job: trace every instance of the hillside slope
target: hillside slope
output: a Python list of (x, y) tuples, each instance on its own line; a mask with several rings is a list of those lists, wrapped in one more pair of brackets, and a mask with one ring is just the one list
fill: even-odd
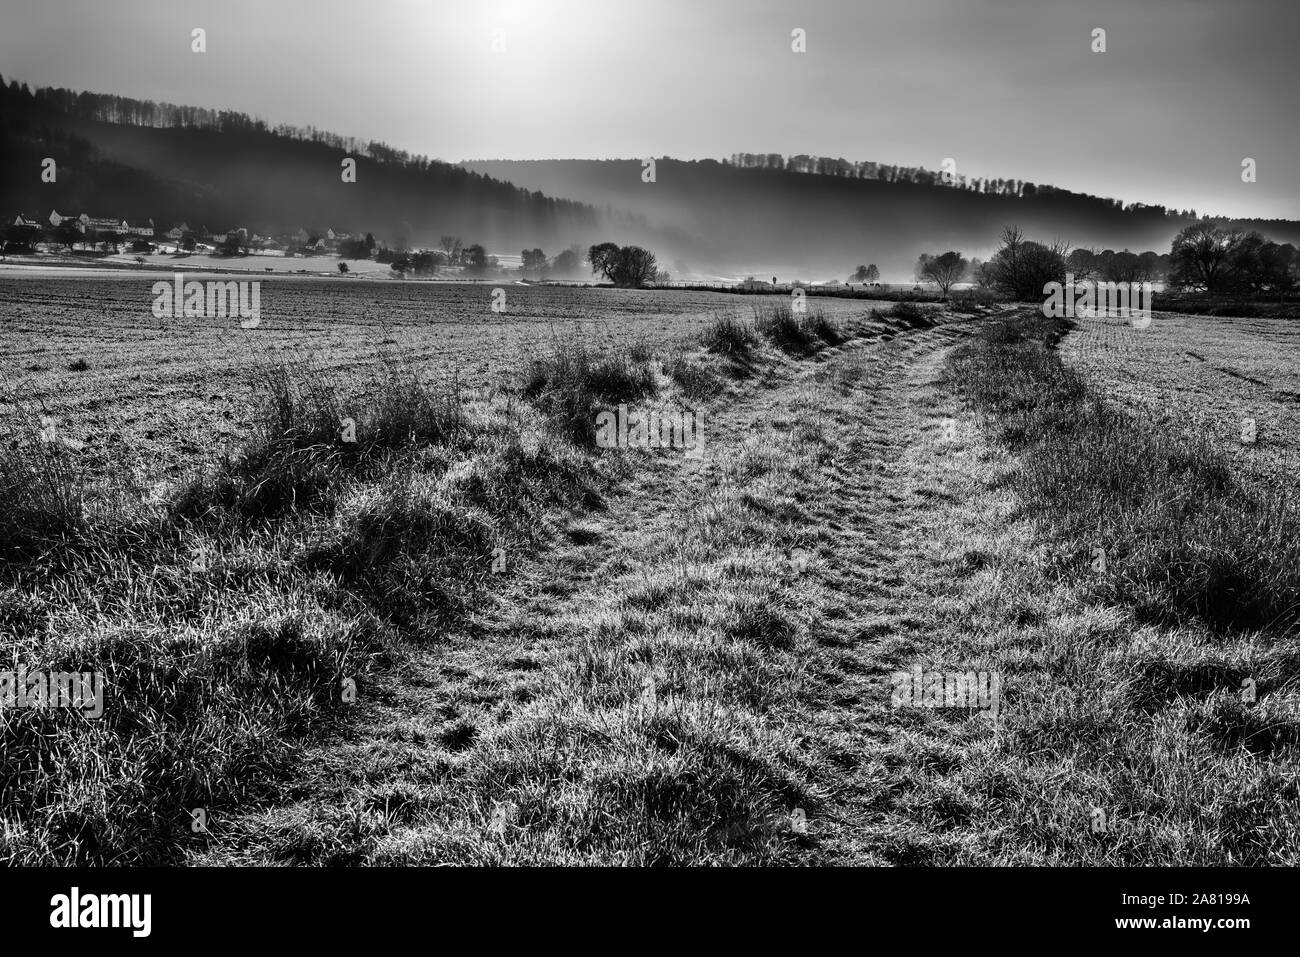
[[(956, 249), (969, 256), (990, 256), (1003, 225), (1017, 223), (1033, 238), (1065, 240), (1076, 246), (1166, 252), (1175, 233), (1192, 220), (1189, 216), (1168, 214), (1159, 207), (1124, 209), (1109, 200), (1046, 188), (1032, 196), (995, 195), (925, 183), (851, 178), (778, 169), (742, 168), (710, 160), (684, 162), (665, 158), (656, 160), (654, 183), (643, 182), (641, 160), (468, 161), (465, 168), (553, 195), (629, 211), (654, 227), (672, 223), (690, 237), (672, 255), (717, 268), (818, 278), (845, 277), (858, 263), (878, 263), (886, 280), (908, 281), (919, 253)], [(1278, 242), (1300, 242), (1300, 222), (1246, 222)]]
[[(0, 82), (0, 209), (47, 218), (52, 208), (64, 213), (155, 221), (159, 225), (182, 222), (216, 231), (243, 225), (265, 234), (302, 227), (374, 232), (378, 238), (433, 245), (440, 234), (454, 234), (496, 250), (597, 241), (599, 217), (591, 207), (542, 195), (445, 163), (404, 154), (380, 144), (359, 144), (313, 130), (273, 130), (238, 113), (195, 119), (190, 108), (55, 90), (28, 91), (26, 87)], [(340, 164), (346, 155), (357, 159), (356, 182), (343, 183)], [(48, 156), (56, 161), (57, 179), (52, 184), (41, 180), (42, 162)]]

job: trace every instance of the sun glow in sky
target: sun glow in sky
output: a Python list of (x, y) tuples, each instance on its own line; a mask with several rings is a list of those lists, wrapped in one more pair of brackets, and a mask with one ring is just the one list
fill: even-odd
[[(0, 0), (0, 74), (27, 82), (241, 111), (275, 122), (310, 125), (453, 161), (468, 158), (640, 157), (717, 158), (737, 152), (807, 153), (938, 168), (947, 156), (967, 175), (1018, 178), (1124, 199), (1225, 214), (1300, 218), (1300, 128), (1291, 103), (1299, 71), (1293, 51), (1300, 6), (1290, 0), (905, 0), (869, 3), (862, 0), (371, 0), (66, 0), (58, 3)], [(1244, 157), (1257, 159), (1258, 183), (1242, 184), (1239, 165)], [(190, 53), (190, 30), (207, 29), (208, 53)], [(791, 52), (790, 31), (807, 30), (807, 53)], [(1091, 30), (1107, 29), (1107, 52), (1090, 51)]]

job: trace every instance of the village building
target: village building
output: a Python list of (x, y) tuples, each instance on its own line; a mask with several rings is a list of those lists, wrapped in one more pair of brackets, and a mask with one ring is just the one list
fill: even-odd
[(90, 229), (96, 232), (116, 233), (124, 237), (152, 239), (155, 234), (154, 220), (150, 219), (144, 223), (130, 224), (126, 220), (103, 217), (91, 217), (84, 213), (77, 216), (65, 216), (52, 209), (47, 221), (55, 228), (70, 226), (83, 233)]
[(89, 217), (83, 214), (82, 220), (88, 230), (92, 230), (98, 233), (116, 233), (124, 236), (129, 227), (126, 221), (107, 217)]

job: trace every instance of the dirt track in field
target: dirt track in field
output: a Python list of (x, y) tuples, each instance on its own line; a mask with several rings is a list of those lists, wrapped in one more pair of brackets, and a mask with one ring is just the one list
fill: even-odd
[[(281, 806), (229, 822), (194, 859), (203, 862), (274, 863), (295, 857), (284, 837), (307, 829), (353, 827), (357, 836), (343, 858), (377, 863), (536, 862), (563, 853), (568, 860), (645, 862), (633, 852), (557, 851), (566, 839), (535, 824), (494, 822), (493, 804), (472, 792), (475, 766), (570, 664), (570, 649), (625, 596), (641, 571), (675, 561), (671, 548), (690, 536), (694, 511), (723, 496), (760, 498), (772, 492), (764, 475), (741, 477), (727, 467), (746, 453), (803, 433), (812, 438), (811, 469), (777, 493), (808, 533), (807, 558), (769, 600), (798, 609), (810, 643), (807, 659), (798, 663), (806, 693), (794, 708), (774, 708), (767, 718), (814, 767), (806, 830), (786, 851), (784, 859), (879, 864), (899, 857), (899, 835), (925, 826), (905, 805), (887, 797), (899, 777), (880, 762), (904, 763), (919, 738), (944, 748), (950, 725), (891, 707), (887, 675), (905, 655), (925, 654), (936, 624), (951, 628), (964, 583), (948, 553), (982, 533), (981, 502), (955, 506), (980, 464), (969, 449), (974, 427), (940, 391), (939, 374), (946, 351), (974, 328), (970, 319), (921, 330), (880, 330), (807, 361), (793, 362), (710, 414), (706, 462), (659, 458), (636, 470), (606, 510), (583, 518), (569, 539), (522, 568), (505, 593), (466, 627), (414, 652), (358, 709), (355, 727), (308, 756), (309, 779), (294, 787)], [(386, 795), (416, 793), (436, 777), (437, 799), (425, 808), (392, 811)], [(459, 754), (446, 745), (449, 722), (473, 728), (473, 743)], [(992, 735), (988, 720), (972, 715), (964, 735)], [(661, 609), (665, 616), (690, 615), (685, 605)], [(738, 553), (711, 557), (721, 563), (745, 559)], [(512, 794), (496, 795), (508, 807)]]

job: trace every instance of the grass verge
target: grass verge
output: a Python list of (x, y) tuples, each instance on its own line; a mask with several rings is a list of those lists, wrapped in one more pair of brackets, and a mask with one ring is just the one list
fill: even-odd
[(1179, 624), (1194, 616), (1220, 628), (1273, 628), (1291, 632), (1300, 622), (1300, 512), (1294, 488), (1265, 488), (1231, 472), (1228, 459), (1199, 437), (1156, 429), (1109, 405), (1079, 374), (1064, 366), (1051, 347), (1068, 328), (1062, 323), (1022, 316), (993, 324), (955, 353), (949, 366), (958, 387), (993, 424), (996, 436), (1023, 457), (1015, 487), (1028, 507), (1050, 527), (1072, 563), (1099, 548), (1097, 592), (1107, 600), (1134, 604), (1140, 620)]
[[(5, 494), (23, 506), (5, 513), (0, 583), (0, 670), (35, 676), (67, 671), (102, 675), (102, 717), (67, 708), (0, 706), (0, 862), (15, 864), (171, 863), (204, 834), (193, 826), (199, 813), (213, 820), (274, 798), (290, 777), (307, 738), (347, 712), (351, 690), (364, 695), (375, 667), (398, 658), (402, 641), (429, 641), (484, 588), (499, 554), (518, 554), (546, 537), (545, 510), (599, 505), (597, 466), (554, 438), (531, 409), (468, 411), (458, 390), (429, 388), (408, 370), (389, 365), (374, 378), (344, 385), (307, 366), (274, 367), (258, 376), (256, 433), (245, 449), (159, 503), (145, 502), (125, 488), (88, 490), (72, 451), (37, 420), (16, 418), (2, 438), (10, 452), (0, 469)], [(91, 499), (114, 502), (114, 509), (90, 508)]]
[(949, 381), (982, 418), (990, 436), (1016, 457), (1008, 460), (993, 452), (947, 461), (947, 470), (970, 473), (972, 484), (958, 499), (972, 514), (961, 527), (944, 530), (938, 546), (949, 554), (956, 593), (943, 621), (929, 626), (930, 655), (956, 657), (977, 648), (1003, 676), (1004, 712), (997, 734), (972, 735), (961, 724), (931, 719), (906, 742), (910, 758), (898, 748), (890, 788), (913, 797), (891, 803), (924, 809), (924, 821), (890, 857), (903, 862), (1044, 865), (1295, 865), (1300, 801), (1294, 769), (1300, 756), (1300, 645), (1296, 633), (1293, 488), (1264, 488), (1228, 469), (1220, 454), (1197, 437), (1158, 429), (1111, 408), (1086, 380), (1061, 363), (1053, 347), (1069, 327), (1031, 314), (995, 322), (949, 356)]

